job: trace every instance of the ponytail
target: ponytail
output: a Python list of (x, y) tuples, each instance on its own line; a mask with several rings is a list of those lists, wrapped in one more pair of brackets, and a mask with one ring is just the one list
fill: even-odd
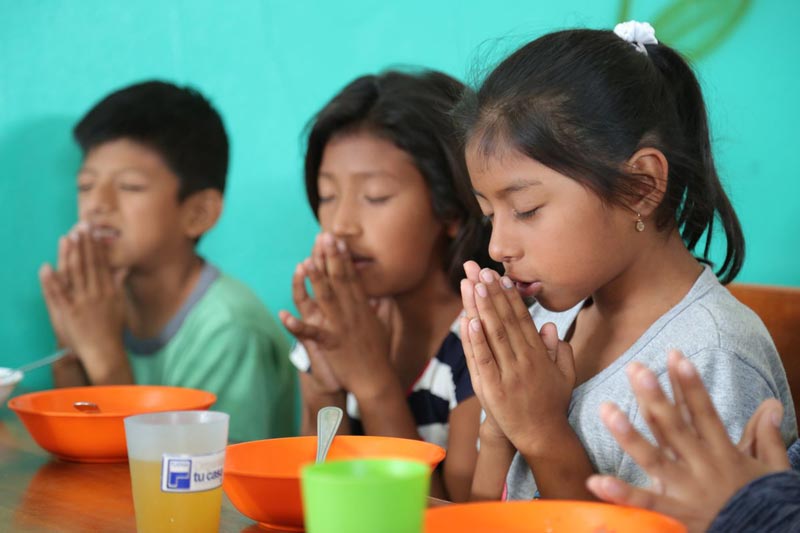
[(724, 285), (732, 281), (741, 269), (745, 251), (744, 236), (737, 216), (721, 184), (712, 155), (706, 109), (700, 86), (692, 70), (681, 56), (667, 45), (648, 46), (649, 57), (663, 77), (665, 87), (664, 96), (672, 100), (677, 118), (677, 125), (680, 129), (677, 138), (682, 141), (673, 154), (683, 155), (671, 158), (666, 198), (657, 216), (674, 219), (689, 250), (694, 251), (702, 236), (706, 237), (701, 259), (708, 263), (716, 216), (722, 223), (727, 245), (725, 259), (716, 274)]

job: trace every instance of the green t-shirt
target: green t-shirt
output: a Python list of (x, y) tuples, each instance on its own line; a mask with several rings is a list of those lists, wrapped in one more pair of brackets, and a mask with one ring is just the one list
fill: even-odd
[(296, 431), (297, 378), (288, 358), (289, 344), (282, 331), (267, 309), (247, 287), (206, 264), (196, 287), (181, 309), (158, 337), (151, 339), (136, 339), (126, 332), (125, 342), (136, 383), (168, 385), (201, 389), (217, 394), (217, 400), (212, 409), (230, 414), (229, 441), (243, 441), (294, 435)]

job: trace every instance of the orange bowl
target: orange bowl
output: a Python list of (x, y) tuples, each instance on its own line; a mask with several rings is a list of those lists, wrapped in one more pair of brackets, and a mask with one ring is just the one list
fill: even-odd
[[(227, 446), (224, 470), (223, 487), (226, 494), (236, 508), (247, 517), (260, 523), (263, 527), (294, 531), (303, 531), (303, 513), (300, 484), (300, 469), (304, 465), (315, 461), (317, 437), (311, 436), (254, 441)], [(326, 460), (337, 460), (363, 458), (389, 458), (412, 459), (427, 463), (433, 469), (445, 458), (445, 450), (437, 445), (418, 440), (369, 436), (345, 436), (335, 436)]]
[[(127, 460), (127, 453), (123, 419), (128, 416), (147, 412), (208, 409), (216, 400), (216, 395), (205, 391), (178, 387), (139, 385), (120, 385), (65, 388), (31, 393), (12, 398), (7, 404), (18, 416), (38, 445), (60, 458), (69, 461), (96, 463), (123, 462)], [(94, 402), (100, 409), (100, 413), (87, 413), (75, 410), (73, 402)]]
[(481, 533), (489, 531), (502, 531), (506, 533), (537, 533), (545, 531), (552, 533), (636, 533), (645, 531), (655, 533), (686, 533), (686, 528), (676, 520), (658, 513), (635, 508), (602, 503), (560, 500), (537, 500), (520, 502), (491, 502), (450, 505), (432, 508), (426, 510), (425, 533)]

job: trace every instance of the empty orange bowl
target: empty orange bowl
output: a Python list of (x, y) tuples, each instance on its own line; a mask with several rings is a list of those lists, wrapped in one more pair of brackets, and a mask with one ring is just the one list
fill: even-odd
[[(206, 391), (177, 387), (141, 385), (119, 385), (111, 386), (73, 387), (30, 393), (11, 399), (8, 403), (9, 408), (15, 411), (37, 444), (57, 457), (70, 461), (95, 463), (122, 462), (127, 460), (126, 443), (123, 420), (127, 416), (149, 412), (183, 410), (207, 410), (216, 400), (216, 395)], [(97, 413), (81, 412), (74, 407), (74, 402), (92, 402), (101, 410)]]
[(426, 533), (481, 533), (489, 531), (502, 531), (506, 533), (538, 533), (546, 531), (552, 533), (636, 533), (645, 531), (655, 533), (686, 533), (686, 527), (669, 517), (650, 511), (634, 508), (602, 503), (556, 500), (535, 500), (522, 502), (490, 502), (452, 505), (431, 508), (426, 511), (425, 526)]
[[(224, 491), (233, 504), (242, 514), (260, 523), (263, 527), (294, 531), (303, 531), (303, 513), (300, 484), (300, 469), (304, 465), (315, 461), (317, 438), (312, 436), (262, 440), (230, 445), (226, 451), (223, 482)], [(413, 459), (429, 464), (432, 469), (444, 459), (446, 450), (436, 445), (418, 440), (369, 436), (336, 436), (327, 455), (327, 460), (366, 458), (388, 458)]]

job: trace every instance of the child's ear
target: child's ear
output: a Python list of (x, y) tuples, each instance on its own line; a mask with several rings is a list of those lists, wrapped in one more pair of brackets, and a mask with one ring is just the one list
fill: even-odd
[(205, 189), (194, 193), (183, 201), (182, 210), (182, 223), (185, 235), (192, 239), (197, 239), (213, 227), (220, 217), (223, 205), (222, 193), (215, 189)]
[(639, 150), (627, 161), (627, 171), (639, 179), (638, 189), (640, 193), (631, 208), (642, 216), (647, 217), (660, 205), (666, 192), (668, 180), (668, 163), (663, 153), (655, 148), (647, 147)]
[(446, 222), (444, 225), (445, 233), (450, 239), (454, 239), (458, 234), (459, 230), (461, 229), (461, 225), (460, 221), (454, 220), (456, 221)]

